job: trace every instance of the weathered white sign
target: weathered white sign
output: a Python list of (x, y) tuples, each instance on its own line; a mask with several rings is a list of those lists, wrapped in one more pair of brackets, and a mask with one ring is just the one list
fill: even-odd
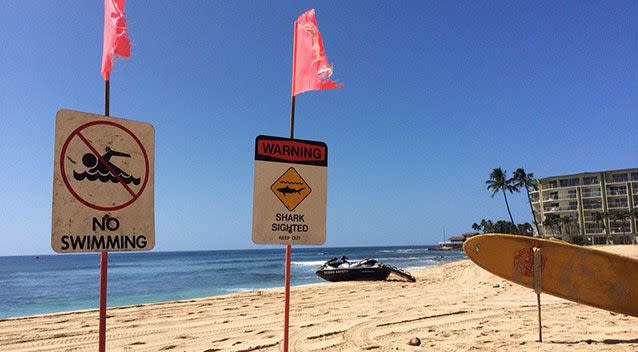
[(326, 186), (327, 164), (327, 145), (321, 142), (266, 136), (256, 137), (255, 158), (252, 239), (255, 244), (285, 244), (289, 241), (293, 244), (315, 245), (324, 244), (326, 236)]
[(52, 248), (59, 253), (80, 252), (151, 250), (154, 246), (154, 186), (153, 182), (154, 148), (154, 127), (146, 123), (68, 110), (60, 110), (56, 117), (52, 223)]

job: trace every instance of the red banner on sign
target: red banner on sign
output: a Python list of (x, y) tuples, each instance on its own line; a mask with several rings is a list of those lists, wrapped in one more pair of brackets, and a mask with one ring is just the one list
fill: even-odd
[(280, 161), (323, 166), (327, 166), (327, 147), (325, 143), (319, 142), (264, 136), (258, 136), (256, 140), (255, 160)]

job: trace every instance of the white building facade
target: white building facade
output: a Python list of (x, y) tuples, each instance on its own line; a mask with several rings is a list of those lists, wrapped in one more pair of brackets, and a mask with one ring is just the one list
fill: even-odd
[(607, 243), (622, 244), (636, 243), (638, 232), (638, 169), (629, 169), (594, 172), (549, 177), (540, 179), (538, 190), (531, 192), (532, 207), (539, 225), (539, 232), (542, 237), (558, 237), (570, 242), (580, 244), (603, 244)]

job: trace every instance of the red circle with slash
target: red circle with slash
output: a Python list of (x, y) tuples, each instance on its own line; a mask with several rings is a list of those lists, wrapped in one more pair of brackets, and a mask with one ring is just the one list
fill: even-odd
[[(65, 141), (62, 147), (60, 157), (60, 166), (62, 179), (69, 192), (81, 203), (90, 208), (102, 211), (113, 211), (125, 208), (135, 202), (143, 192), (147, 183), (149, 171), (149, 162), (147, 153), (143, 145), (137, 136), (127, 128), (114, 122), (108, 121), (94, 121), (85, 124), (79, 127), (70, 134)], [(89, 202), (81, 197), (72, 187), (68, 180), (65, 168), (65, 158), (68, 146), (71, 140), (76, 136), (85, 144), (98, 159), (99, 163), (108, 168), (111, 173), (117, 178), (119, 184), (123, 186), (132, 197), (131, 199), (121, 204), (110, 206), (103, 206)], [(103, 125), (115, 127), (123, 131), (131, 137), (137, 144), (141, 150), (144, 158), (145, 166), (145, 173), (142, 185), (137, 193), (132, 190), (123, 180), (123, 179), (111, 170), (108, 164), (86, 138), (80, 133), (86, 128), (98, 125)]]

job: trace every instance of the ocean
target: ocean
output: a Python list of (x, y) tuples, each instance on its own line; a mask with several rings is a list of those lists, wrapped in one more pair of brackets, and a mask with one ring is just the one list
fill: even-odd
[[(108, 287), (108, 307), (196, 298), (284, 286), (285, 248), (271, 249), (174, 252), (122, 252), (109, 254)], [(98, 308), (99, 272), (99, 254), (94, 254), (20, 256), (0, 257), (0, 318), (5, 318), (92, 308)], [(349, 247), (337, 248), (321, 247), (293, 248), (291, 264), (291, 284), (296, 285), (325, 282), (313, 273), (329, 258), (345, 255), (352, 260), (369, 257), (406, 270), (426, 267), (466, 258), (461, 251), (432, 251), (426, 246), (410, 246), (406, 247)]]

